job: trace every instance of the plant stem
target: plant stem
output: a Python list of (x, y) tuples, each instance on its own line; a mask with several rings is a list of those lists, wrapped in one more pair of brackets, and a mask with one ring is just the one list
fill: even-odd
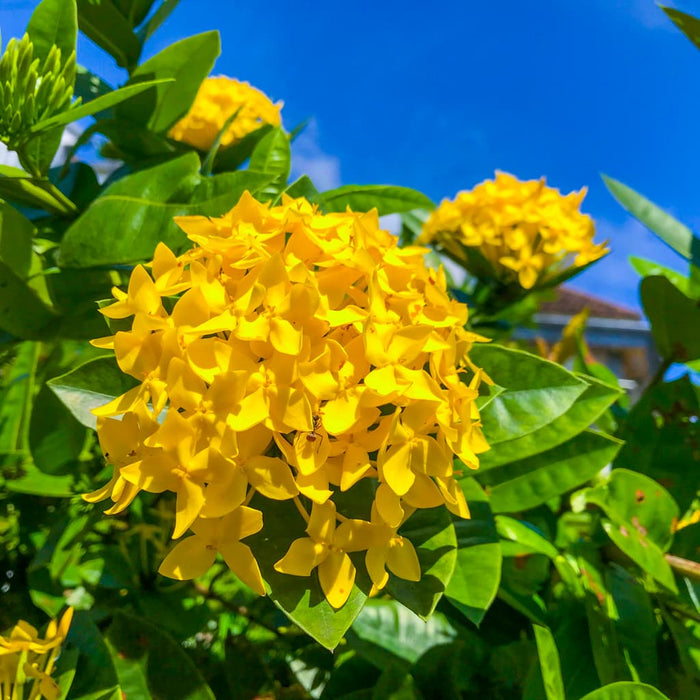
[(700, 581), (700, 563), (699, 563), (670, 554), (666, 554), (665, 558), (673, 570), (681, 575), (696, 581)]

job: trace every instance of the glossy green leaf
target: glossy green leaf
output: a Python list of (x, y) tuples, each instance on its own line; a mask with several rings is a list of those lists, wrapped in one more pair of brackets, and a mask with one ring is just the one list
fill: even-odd
[(121, 395), (137, 384), (136, 380), (121, 371), (113, 357), (101, 357), (87, 362), (64, 374), (48, 381), (47, 385), (83, 426), (95, 429), (96, 419), (91, 410), (107, 403), (117, 396)]
[(297, 198), (302, 197), (313, 203), (318, 201), (320, 194), (309, 177), (305, 175), (303, 175), (285, 189), (285, 193), (291, 197)]
[(150, 89), (154, 89), (171, 83), (170, 79), (161, 80), (159, 79), (132, 84), (128, 84), (123, 87), (103, 95), (83, 104), (36, 123), (30, 130), (33, 133), (45, 132), (57, 126), (65, 125), (113, 107), (132, 97)]
[(125, 88), (158, 80), (167, 81), (153, 87), (126, 102), (122, 102), (115, 111), (115, 116), (149, 128), (156, 133), (161, 134), (167, 132), (189, 109), (203, 80), (208, 76), (221, 49), (218, 31), (210, 31), (175, 42), (136, 68)]
[(4, 455), (25, 450), (27, 446), (28, 428), (34, 390), (35, 375), (40, 353), (40, 343), (25, 342), (20, 345), (16, 355), (11, 364), (3, 368), (2, 385), (0, 392), (0, 453)]
[(568, 411), (577, 399), (586, 389), (588, 384), (559, 365), (526, 352), (489, 344), (474, 345), (470, 353), (470, 359), (506, 390), (495, 397), (480, 411), (484, 432), (491, 446), (529, 434), (548, 424)]
[[(19, 470), (18, 477), (8, 478), (4, 483), (4, 487), (9, 491), (36, 496), (58, 498), (67, 498), (75, 495), (73, 474), (59, 475), (52, 475), (43, 473), (30, 461), (25, 461)], [(5, 460), (6, 455), (0, 455), (0, 464)], [(18, 456), (11, 456), (10, 459), (16, 460)]]
[(693, 232), (654, 204), (627, 186), (611, 178), (603, 176), (603, 180), (611, 193), (615, 198), (625, 209), (659, 237), (669, 246), (687, 260), (697, 263), (700, 259), (700, 239), (694, 236)]
[(111, 55), (116, 61), (118, 66), (129, 69), (137, 64), (141, 51), (141, 44), (128, 21), (117, 8), (111, 0), (77, 0), (79, 29), (101, 48)]
[(32, 457), (36, 466), (42, 471), (49, 474), (69, 473), (75, 469), (75, 463), (83, 448), (87, 431), (48, 388), (44, 385), (35, 399), (31, 418), (29, 438)]
[(660, 354), (666, 359), (678, 362), (684, 362), (700, 358), (700, 303), (688, 297), (678, 289), (664, 276), (651, 276), (643, 279), (640, 286), (640, 295), (645, 312), (651, 324), (651, 331)]
[(453, 575), (449, 581), (445, 594), (452, 604), (473, 623), (478, 626), (495, 598), (497, 593), (500, 581), (502, 556), (498, 537), (487, 497), (475, 479), (469, 478), (460, 482), (468, 502), (472, 518), (466, 520), (454, 518), (454, 525), (457, 538), (457, 559)]
[(483, 473), (476, 472), (476, 477), (483, 485), (487, 485), (492, 509), (496, 513), (517, 512), (534, 507), (575, 488), (592, 478), (611, 462), (621, 445), (620, 441), (604, 434), (591, 431), (585, 431), (570, 440), (548, 451)]
[(178, 5), (181, 0), (163, 0), (158, 8), (143, 26), (138, 30), (137, 35), (141, 43), (145, 43), (169, 16)]
[(71, 214), (75, 212), (75, 205), (69, 200), (48, 180), (36, 179), (32, 178), (23, 170), (9, 166), (0, 165), (0, 197), (19, 204), (24, 204), (31, 208), (43, 209), (51, 213), (66, 214)]
[[(351, 595), (344, 606), (336, 610), (328, 603), (321, 589), (316, 570), (308, 578), (282, 574), (274, 570), (274, 564), (284, 556), (293, 540), (305, 536), (305, 524), (294, 505), (289, 501), (276, 501), (255, 497), (250, 505), (263, 511), (265, 527), (260, 533), (246, 538), (245, 543), (251, 547), (259, 564), (263, 578), (267, 584), (269, 597), (293, 622), (323, 646), (331, 650), (337, 646), (363, 607), (371, 587), (368, 577), (359, 569)], [(362, 560), (355, 558), (356, 565)]]
[(655, 544), (663, 551), (667, 551), (673, 539), (673, 533), (679, 514), (678, 506), (670, 494), (656, 481), (644, 475), (625, 469), (615, 468), (606, 481), (592, 488), (586, 489), (583, 495), (586, 503), (598, 505), (613, 522), (630, 527), (642, 536)]
[(242, 139), (226, 147), (220, 148), (216, 155), (213, 166), (213, 172), (215, 173), (235, 170), (241, 166), (251, 155), (256, 146), (274, 127), (269, 124), (265, 124), (242, 138)]
[(410, 540), (416, 549), (421, 568), (421, 579), (417, 582), (406, 581), (391, 574), (386, 590), (398, 601), (424, 619), (430, 617), (443, 594), (455, 570), (457, 555), (457, 541), (455, 528), (449, 513), (444, 507), (416, 511), (400, 528), (399, 533)]
[(633, 256), (630, 256), (629, 261), (637, 273), (642, 277), (653, 276), (664, 276), (678, 289), (684, 294), (689, 295), (689, 284), (688, 277), (670, 268), (661, 265), (657, 262)]
[(42, 0), (34, 11), (28, 23), (26, 31), (34, 45), (34, 57), (39, 59), (43, 62), (55, 44), (61, 51), (61, 57), (63, 64), (75, 49), (78, 30), (76, 0)]
[(0, 202), (0, 260), (10, 267), (15, 275), (21, 279), (26, 279), (29, 272), (32, 256), (32, 240), (35, 230), (34, 225), (16, 209), (6, 202)]
[(521, 520), (502, 515), (498, 515), (495, 519), (495, 525), (497, 533), (505, 539), (515, 542), (525, 547), (533, 552), (543, 554), (553, 560), (559, 556), (559, 553), (555, 546), (531, 525)]
[(668, 627), (675, 643), (683, 669), (688, 679), (688, 684), (691, 690), (692, 696), (700, 694), (700, 621), (688, 618), (677, 617), (668, 610), (662, 610), (664, 620)]
[(401, 665), (390, 665), (383, 672), (377, 682), (372, 695), (372, 700), (422, 700), (423, 696), (418, 687), (412, 675)]
[(559, 655), (554, 639), (550, 630), (546, 627), (539, 625), (533, 626), (538, 653), (540, 668), (542, 675), (547, 700), (565, 700), (565, 696), (560, 664)]
[(617, 682), (603, 687), (586, 695), (582, 700), (669, 700), (665, 695), (655, 688), (647, 684), (632, 682)]
[(568, 410), (550, 423), (528, 434), (516, 439), (498, 443), (480, 457), (480, 470), (488, 469), (544, 452), (572, 438), (593, 424), (610, 405), (621, 396), (621, 389), (587, 376), (585, 380), (588, 385)]
[[(398, 602), (385, 600), (369, 600), (353, 624), (352, 632), (360, 640), (409, 663), (415, 663), (422, 654), (432, 647), (452, 641), (457, 635), (457, 631), (442, 614), (437, 613), (425, 622)], [(374, 657), (375, 662), (383, 663), (384, 657)], [(350, 642), (353, 646), (357, 643), (351, 638)]]
[(660, 9), (664, 11), (673, 22), (687, 37), (696, 47), (700, 48), (700, 20), (675, 8), (659, 5)]
[(147, 620), (118, 612), (113, 618), (105, 636), (119, 681), (120, 687), (127, 698), (166, 698), (170, 700), (214, 700), (214, 695), (195, 665), (182, 648), (162, 630)]
[(615, 565), (604, 565), (597, 550), (589, 545), (577, 544), (577, 550), (579, 567), (585, 591), (585, 605), (592, 649), (598, 676), (603, 684), (628, 680), (658, 683), (656, 640), (656, 623), (649, 595), (629, 573)]
[(276, 199), (286, 186), (291, 167), (291, 151), (288, 137), (282, 128), (275, 128), (262, 138), (253, 151), (250, 158), (250, 169), (271, 175), (273, 178), (270, 183), (260, 190), (259, 197), (264, 201)]
[(381, 185), (349, 185), (324, 192), (320, 197), (320, 206), (324, 212), (344, 212), (348, 206), (352, 211), (364, 212), (377, 208), (379, 216), (409, 211), (415, 209), (423, 209), (432, 210), (435, 206), (430, 199), (418, 191), (409, 188)]
[(0, 329), (22, 339), (40, 339), (49, 337), (52, 333), (56, 323), (56, 314), (39, 297), (29, 284), (17, 276), (8, 264), (0, 262)]
[(91, 618), (91, 614), (84, 611), (75, 611), (66, 642), (62, 646), (62, 650), (77, 650), (79, 654), (76, 669), (75, 677), (66, 700), (123, 700), (123, 696), (109, 651), (99, 630)]
[(270, 181), (270, 175), (246, 171), (222, 174), (206, 178), (199, 175), (199, 158), (194, 152), (189, 153), (157, 166), (127, 176), (109, 186), (65, 233), (61, 246), (60, 262), (63, 267), (84, 267), (132, 262), (151, 258), (158, 242), (162, 241), (177, 252), (187, 244), (187, 237), (172, 219), (177, 216), (192, 215), (221, 216), (232, 208), (245, 190), (256, 193)]

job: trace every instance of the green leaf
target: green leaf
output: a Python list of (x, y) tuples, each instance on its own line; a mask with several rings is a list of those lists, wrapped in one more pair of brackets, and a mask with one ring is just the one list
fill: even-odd
[(158, 9), (137, 33), (138, 38), (142, 44), (145, 43), (169, 16), (178, 5), (180, 0), (163, 0)]
[(77, 36), (77, 10), (75, 0), (42, 0), (34, 11), (28, 23), (26, 31), (34, 45), (34, 57), (44, 61), (55, 44), (61, 51), (61, 58), (63, 64), (75, 49)]
[(96, 419), (91, 410), (103, 405), (137, 385), (136, 380), (121, 371), (113, 357), (102, 357), (89, 361), (62, 375), (48, 380), (47, 385), (83, 426), (94, 429), (96, 425)]
[(582, 700), (669, 700), (666, 696), (654, 687), (642, 683), (630, 682), (619, 682), (605, 686), (586, 695)]
[(0, 392), (0, 454), (12, 453), (26, 449), (28, 426), (34, 391), (34, 379), (37, 367), (40, 350), (39, 344), (26, 342), (20, 345), (12, 364), (3, 368), (2, 381), (2, 388)]
[(303, 175), (285, 189), (285, 193), (291, 197), (295, 198), (304, 197), (310, 202), (315, 203), (318, 201), (320, 194), (309, 177), (305, 175)]
[(262, 138), (253, 151), (250, 158), (250, 169), (273, 176), (273, 180), (259, 192), (263, 201), (275, 200), (286, 186), (291, 167), (291, 151), (288, 137), (282, 128), (275, 128)]
[(251, 155), (256, 146), (274, 127), (269, 124), (265, 124), (242, 138), (242, 139), (226, 147), (220, 148), (215, 157), (213, 168), (213, 172), (217, 173), (235, 170), (247, 160)]
[(79, 28), (94, 42), (113, 57), (116, 61), (118, 66), (129, 69), (137, 64), (141, 51), (141, 44), (128, 21), (117, 8), (111, 0), (77, 0)]
[(680, 273), (670, 268), (661, 265), (657, 262), (633, 256), (630, 256), (629, 261), (637, 273), (642, 277), (655, 276), (664, 276), (678, 289), (685, 295), (689, 295), (689, 281), (687, 277)]
[(132, 97), (150, 89), (170, 83), (169, 79), (162, 80), (146, 81), (131, 85), (127, 84), (123, 87), (98, 97), (86, 103), (36, 123), (30, 131), (34, 133), (44, 132), (57, 126), (65, 125), (115, 106)]
[(214, 177), (204, 178), (199, 173), (199, 158), (193, 151), (184, 155), (157, 166), (127, 176), (109, 186), (65, 233), (61, 246), (60, 263), (63, 267), (84, 267), (133, 262), (151, 258), (157, 244), (161, 241), (177, 252), (187, 245), (187, 237), (172, 219), (177, 216), (192, 215), (221, 216), (235, 205), (245, 190), (255, 194), (270, 181), (270, 175), (246, 171), (220, 174)]
[(526, 352), (489, 344), (474, 345), (470, 353), (470, 359), (506, 390), (493, 398), (481, 412), (484, 432), (491, 446), (529, 434), (548, 424), (568, 411), (577, 399), (586, 389), (588, 384), (559, 365)]
[(90, 618), (90, 613), (82, 611), (76, 611), (71, 624), (66, 642), (62, 646), (62, 651), (78, 650), (79, 654), (76, 670), (76, 675), (66, 700), (124, 700), (109, 651), (99, 630)]
[(548, 424), (522, 437), (495, 444), (490, 450), (480, 456), (480, 470), (490, 469), (546, 451), (572, 438), (593, 424), (622, 393), (620, 389), (590, 377), (586, 377), (587, 387), (566, 412)]
[(393, 657), (414, 664), (429, 648), (447, 643), (456, 638), (457, 631), (442, 614), (437, 613), (428, 620), (424, 621), (398, 602), (385, 600), (369, 600), (353, 624), (352, 629), (353, 635), (348, 639), (351, 645), (366, 652), (369, 660), (382, 666)]
[(640, 286), (640, 293), (642, 304), (651, 324), (651, 331), (660, 354), (666, 359), (678, 362), (684, 362), (700, 358), (700, 302), (689, 298), (678, 289), (664, 276), (651, 276), (643, 279)]
[(502, 557), (498, 536), (486, 494), (474, 479), (469, 478), (460, 481), (471, 512), (471, 518), (467, 520), (455, 519), (454, 524), (457, 540), (457, 559), (454, 572), (448, 584), (445, 594), (452, 604), (473, 623), (478, 626), (495, 598), (497, 593), (500, 581)]
[(659, 237), (669, 246), (684, 258), (697, 264), (700, 262), (700, 240), (685, 226), (651, 202), (627, 186), (611, 178), (603, 176), (603, 180), (611, 193), (615, 198), (625, 209)]
[(74, 93), (75, 97), (81, 98), (82, 102), (86, 102), (90, 101), (114, 91), (114, 88), (101, 78), (81, 65), (77, 65), (76, 70), (76, 79)]
[(656, 624), (650, 599), (643, 587), (628, 573), (616, 565), (609, 565), (604, 569), (598, 551), (589, 545), (577, 544), (578, 564), (586, 595), (585, 602), (591, 645), (598, 675), (603, 684), (629, 680), (658, 683), (656, 641)]
[(673, 528), (679, 512), (676, 503), (661, 485), (644, 475), (624, 469), (613, 469), (607, 481), (595, 487), (586, 489), (576, 496), (576, 508), (582, 508), (587, 504), (596, 504), (608, 515), (602, 522), (603, 529), (619, 548), (646, 572), (672, 591), (677, 591), (672, 571), (663, 554), (669, 548), (673, 535)]
[(324, 192), (320, 197), (320, 207), (325, 212), (344, 212), (347, 207), (356, 212), (366, 212), (376, 208), (379, 216), (409, 211), (415, 209), (425, 209), (430, 210), (434, 209), (434, 204), (428, 197), (417, 191), (409, 188), (381, 185), (349, 185)]
[(35, 231), (34, 225), (16, 209), (6, 202), (0, 202), (0, 260), (9, 266), (17, 277), (21, 279), (26, 279), (29, 273), (32, 256), (32, 241)]
[(700, 624), (697, 620), (678, 618), (666, 609), (662, 609), (662, 614), (675, 643), (683, 669), (688, 679), (688, 684), (692, 689), (687, 697), (694, 697), (700, 694)]
[(417, 582), (407, 581), (391, 575), (386, 590), (397, 600), (423, 619), (429, 618), (443, 594), (455, 570), (457, 555), (457, 541), (455, 529), (449, 512), (443, 507), (417, 510), (398, 531), (412, 542), (416, 550), (421, 568), (421, 579)]
[[(72, 474), (58, 476), (46, 474), (40, 471), (30, 461), (23, 463), (18, 478), (7, 479), (4, 483), (4, 487), (9, 491), (37, 496), (59, 498), (67, 498), (75, 495)], [(6, 455), (0, 455), (0, 463), (5, 462)], [(17, 457), (9, 456), (14, 461)]]
[(700, 48), (700, 22), (697, 18), (673, 8), (659, 5), (660, 9), (664, 11), (673, 22), (687, 37), (696, 47)]
[(390, 665), (383, 672), (377, 682), (372, 695), (372, 700), (422, 700), (423, 696), (418, 688), (414, 679), (410, 673), (408, 673), (403, 665)]
[(679, 514), (678, 506), (672, 497), (659, 483), (645, 475), (625, 469), (617, 468), (612, 470), (606, 481), (592, 488), (586, 489), (582, 495), (586, 503), (594, 504), (600, 507), (614, 523), (627, 525), (655, 544), (663, 551), (667, 551), (673, 539), (673, 533)]
[(75, 205), (68, 199), (48, 180), (31, 178), (25, 171), (9, 166), (0, 165), (0, 197), (34, 208), (43, 209), (51, 213), (64, 214), (71, 214), (75, 212)]
[(603, 434), (590, 431), (585, 431), (568, 441), (544, 453), (475, 475), (480, 482), (487, 485), (492, 510), (497, 513), (527, 510), (574, 489), (592, 478), (611, 462), (622, 444), (619, 440)]
[(250, 546), (259, 564), (263, 577), (269, 588), (269, 597), (293, 622), (323, 646), (331, 650), (336, 647), (363, 607), (371, 586), (369, 579), (359, 570), (353, 590), (344, 606), (336, 610), (328, 603), (321, 589), (316, 569), (309, 578), (281, 574), (274, 569), (274, 564), (284, 556), (293, 540), (305, 536), (305, 524), (295, 507), (290, 501), (274, 501), (255, 496), (250, 505), (262, 511), (265, 527), (260, 533), (246, 538), (245, 543)]
[(86, 437), (86, 429), (70, 413), (56, 396), (44, 385), (35, 399), (30, 424), (30, 449), (35, 465), (43, 472), (50, 474), (68, 473), (75, 469), (75, 463), (83, 448)]
[(540, 625), (533, 625), (539, 660), (547, 700), (565, 700), (565, 696), (559, 656), (555, 642), (551, 632), (548, 628)]
[(182, 648), (161, 629), (144, 619), (119, 612), (114, 616), (105, 636), (122, 691), (127, 698), (166, 698), (170, 700), (214, 700), (214, 695), (195, 665)]
[(553, 560), (557, 559), (559, 552), (553, 544), (541, 534), (529, 523), (506, 516), (498, 515), (495, 519), (496, 530), (499, 535), (505, 539), (518, 543), (533, 552), (537, 552), (546, 556)]
[(131, 87), (144, 83), (153, 85), (154, 80), (164, 81), (122, 104), (115, 111), (115, 116), (147, 127), (152, 131), (158, 134), (166, 133), (178, 120), (186, 114), (193, 102), (201, 83), (209, 74), (220, 51), (220, 40), (218, 31), (210, 31), (175, 42), (142, 64), (134, 71), (125, 87)]
[(22, 339), (41, 339), (51, 336), (55, 327), (56, 315), (39, 297), (29, 284), (18, 277), (10, 267), (4, 263), (0, 262), (0, 329)]

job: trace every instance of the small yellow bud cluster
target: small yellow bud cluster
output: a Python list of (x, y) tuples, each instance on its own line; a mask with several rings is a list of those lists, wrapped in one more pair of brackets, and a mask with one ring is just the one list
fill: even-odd
[(52, 700), (58, 700), (61, 691), (51, 676), (60, 647), (66, 638), (73, 614), (73, 609), (69, 608), (64, 614), (59, 622), (52, 620), (49, 624), (45, 638), (41, 638), (36, 628), (21, 619), (12, 629), (7, 636), (0, 635), (0, 700), (12, 700), (23, 697)]
[(558, 276), (569, 267), (580, 267), (600, 258), (608, 252), (605, 245), (593, 243), (595, 231), (592, 219), (579, 211), (586, 189), (563, 196), (557, 190), (546, 186), (545, 179), (524, 182), (506, 173), (497, 172), (495, 180), (483, 182), (470, 191), (460, 192), (453, 201), (444, 200), (431, 215), (417, 241), (422, 244), (433, 243), (477, 277), (483, 276), (483, 258), (491, 265), (488, 274), (506, 284), (515, 283), (527, 290)]
[(283, 106), (281, 102), (274, 104), (264, 93), (245, 82), (221, 76), (207, 78), (201, 85), (194, 102), (186, 116), (176, 123), (170, 131), (170, 138), (189, 144), (202, 151), (209, 150), (228, 119), (235, 116), (223, 135), (221, 141), (222, 147), (230, 146), (264, 125), (280, 126), (281, 122), (280, 111)]
[(67, 109), (71, 104), (76, 73), (76, 59), (74, 50), (64, 62), (60, 48), (52, 46), (42, 65), (40, 58), (34, 58), (34, 46), (26, 33), (20, 41), (11, 38), (0, 61), (0, 139), (12, 150), (17, 150), (28, 136), (28, 129), (35, 124)]
[[(284, 197), (280, 206), (260, 203), (246, 192), (232, 211), (218, 219), (196, 216), (175, 219), (196, 246), (177, 258), (163, 243), (157, 247), (150, 274), (141, 266), (135, 267), (126, 293), (115, 288), (116, 303), (101, 310), (113, 320), (134, 316), (131, 329), (93, 343), (114, 350), (119, 367), (141, 383), (98, 410), (97, 431), (106, 460), (115, 467), (112, 480), (87, 500), (113, 499), (108, 515), (125, 509), (140, 490), (176, 493), (175, 539), (190, 529), (194, 533), (177, 544), (160, 567), (161, 573), (179, 579), (198, 577), (213, 564), (218, 551), (233, 572), (259, 594), (266, 593), (258, 565), (249, 547), (240, 540), (263, 529), (263, 512), (248, 506), (255, 492), (264, 499), (293, 500), (307, 524), (307, 536), (294, 540), (275, 568), (285, 574), (308, 577), (315, 567), (328, 602), (338, 609), (348, 599), (356, 573), (348, 552), (364, 552), (367, 569), (377, 590), (387, 584), (387, 568), (403, 579), (418, 580), (421, 572), (414, 546), (396, 531), (415, 509), (445, 506), (456, 515), (468, 518), (468, 506), (452, 469), (455, 455), (470, 468), (478, 468), (477, 454), (487, 449), (475, 401), (483, 374), (467, 357), (473, 343), (484, 339), (466, 331), (467, 307), (448, 297), (444, 272), (425, 267), (423, 247), (398, 248), (396, 238), (379, 227), (378, 212), (321, 214), (308, 200)], [(372, 480), (371, 520), (351, 519), (339, 512), (333, 495), (352, 489), (362, 479)]]

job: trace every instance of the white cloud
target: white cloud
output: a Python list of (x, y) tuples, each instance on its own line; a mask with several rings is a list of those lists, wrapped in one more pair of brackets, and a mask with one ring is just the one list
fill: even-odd
[(318, 122), (313, 118), (304, 131), (295, 140), (292, 144), (292, 179), (296, 179), (302, 175), (308, 175), (320, 192), (341, 186), (340, 167), (340, 159), (323, 151), (320, 145)]

